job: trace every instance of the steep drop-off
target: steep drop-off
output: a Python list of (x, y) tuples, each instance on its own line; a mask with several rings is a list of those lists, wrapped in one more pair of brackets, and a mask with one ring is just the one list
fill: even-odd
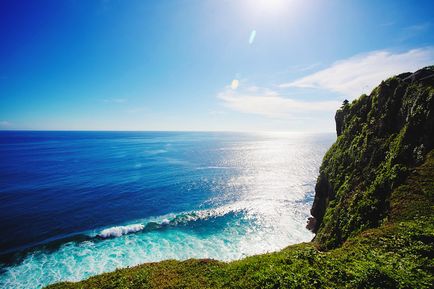
[(390, 196), (392, 191), (405, 180), (410, 168), (423, 162), (427, 154), (434, 146), (434, 67), (428, 67), (413, 73), (405, 73), (384, 81), (368, 95), (364, 95), (350, 104), (344, 104), (335, 115), (338, 139), (324, 157), (316, 187), (316, 194), (311, 213), (315, 217), (310, 220), (308, 227), (318, 234), (315, 238), (322, 248), (327, 249), (338, 246), (349, 237), (367, 228), (377, 227), (387, 219), (390, 206)]
[(211, 260), (166, 261), (146, 264), (93, 277), (79, 283), (63, 282), (48, 287), (52, 289), (57, 288), (394, 288), (431, 288), (434, 283), (434, 79), (434, 67), (429, 67), (413, 73), (405, 73), (384, 81), (369, 95), (364, 95), (351, 103), (345, 103), (336, 115), (337, 141), (325, 155), (318, 179), (312, 213), (308, 226), (317, 233), (314, 241), (288, 247), (278, 252), (249, 257), (242, 260), (227, 263)]

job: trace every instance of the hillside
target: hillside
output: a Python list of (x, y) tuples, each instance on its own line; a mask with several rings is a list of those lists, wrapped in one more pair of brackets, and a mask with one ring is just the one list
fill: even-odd
[(377, 227), (387, 220), (390, 204), (390, 193), (404, 181), (409, 172), (408, 168), (421, 164), (425, 158), (426, 154), (434, 148), (434, 99), (433, 95), (434, 75), (434, 67), (428, 67), (412, 74), (406, 73), (391, 78), (381, 83), (369, 96), (364, 95), (350, 104), (344, 104), (336, 114), (337, 140), (324, 157), (316, 187), (316, 194), (311, 213), (314, 217), (308, 225), (317, 233), (316, 240), (323, 249), (334, 248), (353, 235), (367, 228)]
[(250, 257), (227, 263), (211, 260), (166, 261), (141, 265), (93, 277), (78, 283), (65, 282), (48, 286), (52, 288), (430, 288), (434, 282), (434, 78), (434, 67), (429, 67), (413, 73), (405, 73), (391, 78), (383, 82), (369, 95), (364, 95), (351, 103), (344, 104), (336, 114), (337, 141), (326, 154), (320, 169), (311, 218), (308, 225), (317, 234), (313, 242), (290, 246), (278, 252)]

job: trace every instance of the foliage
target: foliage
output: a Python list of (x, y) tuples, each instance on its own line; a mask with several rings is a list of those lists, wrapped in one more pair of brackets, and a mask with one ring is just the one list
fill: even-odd
[(347, 239), (366, 229), (380, 226), (387, 218), (390, 205), (390, 196), (392, 191), (405, 180), (409, 168), (422, 162), (427, 152), (434, 147), (434, 86), (432, 82), (421, 81), (428, 76), (434, 78), (434, 67), (428, 67), (410, 75), (407, 74), (391, 78), (383, 82), (368, 95), (364, 95), (350, 104), (344, 105), (336, 113), (336, 120), (338, 139), (326, 154), (321, 167), (312, 214), (317, 219), (314, 230), (317, 234), (316, 241), (322, 249), (330, 249), (338, 246)]
[(326, 251), (320, 251), (314, 242), (290, 246), (278, 252), (250, 257), (228, 263), (211, 260), (166, 261), (146, 264), (96, 276), (78, 283), (60, 283), (48, 287), (52, 289), (79, 288), (430, 288), (434, 281), (433, 271), (434, 267), (434, 204), (432, 196), (434, 192), (434, 150), (425, 164), (413, 170), (405, 183), (394, 190), (391, 199), (391, 213), (389, 221), (378, 228), (366, 230), (356, 236), (349, 239), (339, 248)]
[(364, 95), (350, 104), (343, 105), (336, 115), (338, 139), (325, 155), (318, 180), (312, 213), (317, 219), (317, 235), (315, 241), (291, 246), (278, 252), (254, 256), (227, 263), (211, 260), (165, 261), (145, 264), (104, 274), (76, 283), (65, 282), (51, 285), (49, 289), (80, 288), (431, 288), (434, 283), (434, 94), (433, 82), (416, 80), (421, 75), (426, 79), (427, 73), (434, 72), (434, 67), (429, 67), (420, 73), (400, 75), (386, 80), (369, 95)]

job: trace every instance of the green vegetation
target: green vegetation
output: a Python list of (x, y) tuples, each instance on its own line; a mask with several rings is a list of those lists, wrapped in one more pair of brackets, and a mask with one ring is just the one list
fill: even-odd
[(377, 227), (387, 221), (391, 192), (405, 180), (409, 169), (421, 163), (426, 155), (434, 147), (434, 67), (428, 67), (413, 74), (403, 74), (384, 81), (369, 95), (364, 95), (350, 104), (345, 102), (336, 114), (337, 140), (324, 157), (317, 184), (315, 200), (311, 212), (316, 219), (311, 226), (316, 233), (316, 240), (323, 250), (335, 248), (349, 238), (366, 229)]
[(434, 66), (415, 73), (397, 76), (385, 81), (369, 95), (363, 95), (358, 100), (343, 105), (336, 115), (338, 139), (325, 156), (320, 171), (312, 213), (316, 219), (311, 227), (318, 233), (313, 242), (290, 246), (278, 252), (250, 257), (227, 263), (211, 260), (166, 261), (145, 264), (100, 275), (78, 283), (67, 282), (51, 285), (49, 289), (64, 288), (431, 288), (434, 283), (434, 86), (426, 76), (434, 75)]
[(51, 289), (60, 288), (322, 288), (429, 288), (434, 282), (433, 272), (434, 268), (433, 254), (434, 250), (434, 201), (426, 196), (434, 193), (434, 150), (425, 164), (413, 171), (407, 181), (393, 192), (391, 200), (391, 212), (389, 221), (379, 228), (366, 230), (355, 237), (348, 240), (339, 248), (325, 252), (319, 250), (314, 242), (290, 246), (279, 252), (250, 257), (237, 261), (226, 263), (210, 260), (167, 261), (140, 265), (135, 267), (118, 270), (112, 273), (103, 274), (78, 283), (62, 283), (50, 286)]

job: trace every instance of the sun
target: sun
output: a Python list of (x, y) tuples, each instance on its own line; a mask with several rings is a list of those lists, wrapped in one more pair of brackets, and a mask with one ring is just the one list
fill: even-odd
[(291, 10), (295, 9), (294, 5), (300, 0), (245, 0), (239, 2), (241, 7), (244, 12), (251, 17), (255, 18), (264, 19), (268, 19), (282, 15), (287, 14)]
[(250, 5), (253, 5), (255, 10), (258, 10), (263, 12), (274, 13), (279, 11), (285, 7), (288, 3), (288, 2), (292, 2), (289, 0), (249, 0)]

